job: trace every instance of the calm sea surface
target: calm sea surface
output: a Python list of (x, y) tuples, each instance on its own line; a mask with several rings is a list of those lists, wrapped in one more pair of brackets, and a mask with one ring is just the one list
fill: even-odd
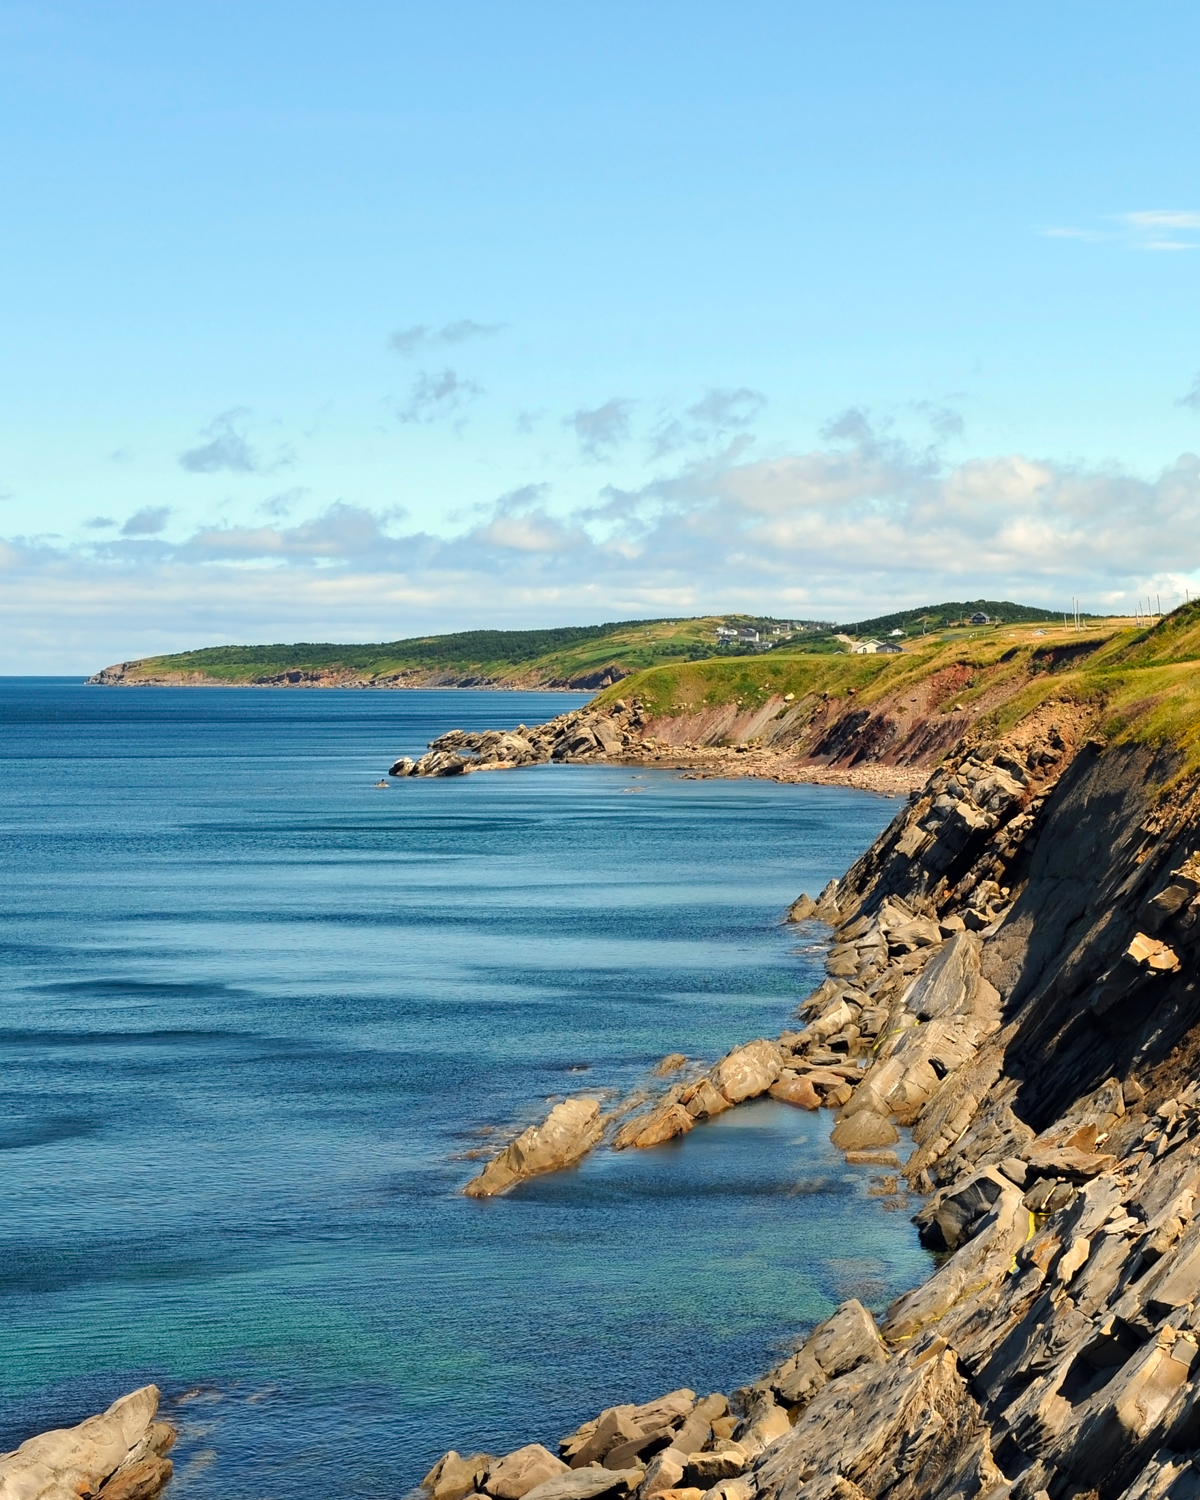
[(497, 1451), (557, 1437), (605, 1405), (680, 1387), (728, 1390), (759, 1373), (789, 1340), (850, 1294), (880, 1307), (927, 1268), (909, 1221), (871, 1196), (871, 1172), (847, 1168), (827, 1142), (829, 1120), (770, 1103), (743, 1106), (677, 1143), (644, 1153), (605, 1154), (490, 1203), (462, 1198), (474, 1151), (573, 1090), (630, 1088), (668, 1050), (713, 1059), (735, 1042), (778, 1032), (821, 973), (820, 955), (778, 925), (785, 902), (839, 873), (891, 818), (897, 804), (868, 794), (576, 766), (373, 787), (390, 762), (443, 730), (531, 724), (584, 699), (562, 694), (86, 688), (60, 679), (0, 679), (0, 1447), (105, 1406), (120, 1393), (154, 1379), (182, 1432), (171, 1493), (206, 1500), (403, 1495), (447, 1446)]

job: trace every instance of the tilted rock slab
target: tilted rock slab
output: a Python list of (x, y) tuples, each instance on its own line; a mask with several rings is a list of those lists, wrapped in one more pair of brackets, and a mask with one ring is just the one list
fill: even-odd
[(700, 1120), (711, 1117), (738, 1103), (767, 1093), (782, 1074), (782, 1054), (777, 1043), (761, 1038), (733, 1050), (717, 1063), (706, 1078), (671, 1090), (650, 1111), (631, 1120), (618, 1132), (613, 1142), (614, 1149), (643, 1148), (658, 1144), (687, 1132)]
[(599, 1100), (577, 1096), (554, 1106), (541, 1124), (527, 1128), (462, 1189), (466, 1195), (474, 1197), (494, 1196), (533, 1176), (563, 1168), (581, 1159), (600, 1138), (603, 1130)]

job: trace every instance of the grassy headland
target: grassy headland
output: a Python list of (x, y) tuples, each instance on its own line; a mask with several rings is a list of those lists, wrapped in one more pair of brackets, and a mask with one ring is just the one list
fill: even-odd
[[(304, 643), (218, 646), (124, 662), (98, 673), (93, 680), (111, 684), (340, 685), (391, 686), (452, 685), (595, 688), (658, 664), (750, 658), (801, 649), (807, 654), (844, 655), (843, 635), (864, 636), (899, 630), (916, 637), (980, 610), (1008, 621), (1047, 620), (1047, 611), (1006, 601), (978, 601), (931, 605), (841, 627), (824, 622), (731, 615), (633, 621), (532, 630), (479, 630), (369, 644)], [(720, 628), (739, 634), (719, 639)]]
[[(286, 684), (292, 682), (386, 686), (463, 684), (503, 687), (591, 687), (665, 661), (702, 660), (718, 652), (717, 628), (723, 626), (768, 629), (773, 623), (739, 615), (678, 620), (646, 620), (523, 631), (481, 630), (362, 645), (315, 643), (215, 647), (147, 658), (105, 670), (104, 679), (131, 685), (141, 683)], [(751, 644), (733, 645), (732, 652), (753, 650)]]

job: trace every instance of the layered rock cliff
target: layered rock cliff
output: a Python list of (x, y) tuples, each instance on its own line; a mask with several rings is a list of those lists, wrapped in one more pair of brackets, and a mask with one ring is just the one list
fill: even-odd
[[(923, 1242), (944, 1255), (934, 1274), (875, 1319), (856, 1303), (840, 1308), (779, 1366), (749, 1388), (689, 1406), (689, 1416), (639, 1423), (636, 1408), (614, 1408), (562, 1441), (558, 1469), (530, 1491), (539, 1500), (574, 1494), (637, 1494), (640, 1500), (910, 1500), (1007, 1500), (1151, 1500), (1200, 1494), (1200, 1098), (1200, 857), (1200, 797), (1174, 751), (1132, 742), (1110, 747), (1090, 733), (1091, 718), (1057, 705), (1030, 715), (1008, 736), (963, 741), (838, 885), (793, 907), (793, 918), (832, 926), (827, 980), (801, 1007), (802, 1028), (740, 1050), (701, 1078), (677, 1084), (622, 1126), (616, 1145), (646, 1147), (758, 1093), (837, 1108), (833, 1139), (855, 1160), (893, 1163), (924, 1200), (915, 1224)], [(444, 1494), (444, 1466), (426, 1479), (436, 1500), (502, 1493), (490, 1480), (498, 1459), (474, 1455), (469, 1489)], [(897, 1125), (910, 1126), (915, 1149), (900, 1168)]]
[[(793, 905), (791, 920), (828, 924), (827, 980), (799, 1006), (799, 1026), (748, 1043), (699, 1072), (673, 1057), (653, 1091), (602, 1117), (597, 1100), (581, 1100), (521, 1136), (478, 1176), (474, 1191), (487, 1195), (597, 1148), (646, 1149), (765, 1092), (801, 1107), (830, 1109), (834, 1141), (853, 1159), (889, 1170), (923, 1198), (914, 1230), (942, 1258), (932, 1276), (875, 1317), (856, 1302), (842, 1305), (760, 1381), (726, 1395), (684, 1391), (590, 1416), (552, 1452), (537, 1441), (508, 1455), (448, 1453), (424, 1479), (433, 1500), (621, 1500), (1152, 1500), (1200, 1498), (1200, 796), (1192, 702), (1200, 614), (1194, 610), (1113, 660), (1111, 675), (1017, 698), (1008, 728), (982, 712), (842, 881)], [(628, 751), (639, 708), (613, 705), (549, 731), (435, 745), (432, 754), (504, 764)], [(900, 1126), (911, 1130), (912, 1154), (899, 1161)]]

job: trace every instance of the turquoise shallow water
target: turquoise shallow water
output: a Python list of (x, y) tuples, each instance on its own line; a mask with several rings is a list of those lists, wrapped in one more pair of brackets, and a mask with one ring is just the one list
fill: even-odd
[(103, 690), (54, 680), (0, 679), (0, 1071), (0, 1449), (156, 1379), (182, 1432), (172, 1493), (233, 1500), (299, 1496), (336, 1478), (340, 1495), (402, 1495), (448, 1445), (501, 1451), (533, 1438), (551, 1441), (602, 1406), (679, 1386), (727, 1390), (758, 1373), (788, 1340), (850, 1294), (880, 1307), (927, 1267), (910, 1224), (870, 1195), (870, 1172), (847, 1168), (827, 1143), (828, 1120), (767, 1102), (747, 1106), (650, 1153), (604, 1154), (492, 1203), (465, 1201), (458, 1190), (476, 1168), (464, 1153), (541, 1115), (549, 1098), (582, 1088), (627, 1089), (667, 1050), (714, 1058), (735, 1042), (778, 1031), (820, 975), (820, 955), (778, 924), (785, 902), (841, 872), (895, 812), (895, 802), (860, 793), (563, 766), (375, 789), (382, 769), (444, 729), (533, 723), (578, 700), (559, 694), (238, 690)]

